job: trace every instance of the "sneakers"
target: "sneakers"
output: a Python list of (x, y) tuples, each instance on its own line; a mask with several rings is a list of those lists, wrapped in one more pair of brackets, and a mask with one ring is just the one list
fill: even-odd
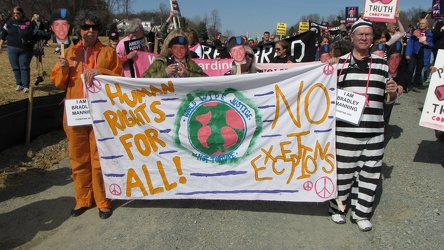
[(24, 89), (23, 88), (21, 85), (17, 85), (16, 87), (16, 91), (20, 91)]
[(364, 232), (372, 230), (372, 225), (370, 221), (365, 219), (361, 220), (356, 221), (357, 224), (359, 229), (360, 230)]
[(331, 217), (331, 219), (334, 223), (339, 224), (344, 224), (346, 223), (346, 219), (345, 215), (341, 214), (332, 214)]
[(30, 92), (29, 91), (29, 88), (25, 88), (27, 87), (23, 88), (23, 92), (26, 93)]
[(414, 87), (410, 90), (417, 93), (421, 93), (421, 91), (416, 87)]

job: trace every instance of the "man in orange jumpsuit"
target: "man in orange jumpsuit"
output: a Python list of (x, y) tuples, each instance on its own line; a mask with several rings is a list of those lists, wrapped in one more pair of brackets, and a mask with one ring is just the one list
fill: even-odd
[[(82, 10), (76, 17), (74, 25), (76, 30), (81, 35), (81, 41), (75, 45), (68, 48), (65, 52), (64, 57), (60, 56), (51, 74), (51, 78), (55, 86), (60, 89), (66, 90), (66, 99), (80, 99), (85, 98), (86, 94), (85, 92), (94, 88), (93, 79), (96, 75), (106, 75), (123, 76), (123, 71), (121, 63), (114, 49), (108, 46), (103, 45), (98, 39), (98, 31), (100, 28), (100, 19), (95, 13), (87, 10)], [(100, 218), (106, 219), (112, 215), (111, 204), (110, 200), (106, 198), (104, 185), (95, 136), (93, 130), (92, 125), (74, 126), (68, 126), (67, 121), (67, 115), (65, 111), (63, 123), (64, 129), (68, 139), (68, 147), (74, 182), (76, 205), (71, 211), (71, 215), (75, 217), (80, 215), (92, 206), (93, 198), (99, 211)], [(84, 73), (85, 82), (86, 86), (84, 88), (81, 76)]]

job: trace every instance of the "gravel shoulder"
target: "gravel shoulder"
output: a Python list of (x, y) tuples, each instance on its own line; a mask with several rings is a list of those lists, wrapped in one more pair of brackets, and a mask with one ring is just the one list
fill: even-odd
[[(443, 143), (436, 140), (433, 130), (418, 125), (425, 96), (425, 90), (421, 93), (410, 92), (399, 97), (392, 113), (388, 144), (384, 158), (382, 185), (377, 200), (377, 205), (372, 221), (375, 229), (366, 233), (360, 232), (355, 224), (348, 222), (343, 225), (337, 225), (330, 221), (327, 211), (327, 203), (304, 203), (248, 201), (174, 200), (144, 201), (114, 201), (114, 215), (108, 220), (99, 219), (97, 209), (90, 209), (78, 218), (70, 218), (69, 211), (74, 206), (72, 182), (67, 158), (51, 163), (41, 170), (17, 183), (0, 191), (0, 249), (59, 249), (84, 249), (88, 248), (117, 249), (319, 249), (441, 249), (444, 244), (442, 233), (444, 229), (444, 164)], [(66, 143), (61, 137), (58, 143)]]

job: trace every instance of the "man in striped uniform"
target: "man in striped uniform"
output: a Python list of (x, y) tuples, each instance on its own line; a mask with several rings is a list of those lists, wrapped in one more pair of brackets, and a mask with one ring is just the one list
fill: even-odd
[(360, 123), (355, 125), (342, 121), (336, 122), (337, 177), (338, 199), (330, 201), (330, 207), (329, 211), (332, 219), (335, 223), (342, 224), (346, 223), (345, 214), (351, 207), (351, 221), (357, 223), (360, 230), (367, 231), (372, 230), (372, 225), (369, 220), (371, 216), (374, 199), (381, 172), (382, 161), (384, 150), (384, 128), (383, 105), (386, 93), (392, 98), (396, 95), (397, 83), (392, 79), (388, 79), (388, 67), (385, 59), (368, 54), (373, 40), (373, 24), (369, 21), (361, 19), (354, 23), (351, 29), (351, 35), (353, 46), (353, 51), (339, 58), (338, 67), (338, 88), (357, 94), (365, 96), (366, 101)]

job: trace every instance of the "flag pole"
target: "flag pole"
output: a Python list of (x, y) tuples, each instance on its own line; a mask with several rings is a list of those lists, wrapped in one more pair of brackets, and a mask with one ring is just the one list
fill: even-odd
[[(173, 18), (173, 22), (175, 31), (177, 29), (177, 25), (176, 20), (174, 15)], [(170, 0), (170, 3), (171, 11), (175, 12), (173, 6), (172, 0)]]

